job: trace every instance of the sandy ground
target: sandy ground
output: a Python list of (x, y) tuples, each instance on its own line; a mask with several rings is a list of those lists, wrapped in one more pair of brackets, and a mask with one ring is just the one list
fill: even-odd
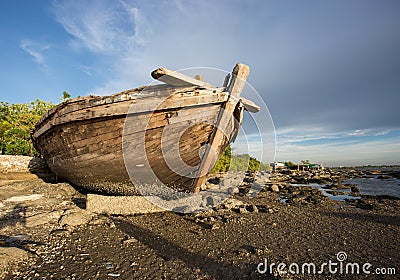
[[(317, 279), (400, 279), (400, 203), (398, 199), (388, 198), (363, 198), (361, 202), (336, 202), (322, 196), (319, 192), (307, 187), (299, 187), (295, 190), (290, 190), (291, 198), (287, 203), (281, 202), (282, 195), (289, 192), (281, 186), (279, 191), (266, 187), (256, 198), (250, 199), (246, 194), (249, 184), (243, 184), (233, 198), (209, 211), (195, 214), (180, 214), (169, 212), (130, 216), (105, 215), (87, 213), (85, 209), (85, 195), (66, 183), (52, 184), (39, 179), (23, 178), (19, 181), (14, 179), (0, 181), (0, 279), (7, 279)], [(354, 275), (346, 272), (347, 263), (358, 263), (361, 274)], [(303, 263), (315, 263), (316, 273), (304, 266), (305, 274), (301, 273)], [(370, 263), (369, 274), (362, 272), (362, 265)], [(377, 272), (393, 273), (393, 267), (397, 275), (376, 275)], [(326, 264), (319, 275), (323, 262), (331, 265), (331, 272)], [(279, 263), (286, 264), (285, 268), (277, 269)], [(295, 262), (299, 267), (299, 274), (295, 273), (297, 268)]]

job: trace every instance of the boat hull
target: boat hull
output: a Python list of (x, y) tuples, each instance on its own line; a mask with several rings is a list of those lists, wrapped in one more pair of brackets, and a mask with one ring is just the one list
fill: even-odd
[(163, 68), (154, 71), (152, 76), (168, 84), (137, 88), (109, 96), (89, 96), (70, 100), (55, 107), (39, 120), (32, 134), (33, 143), (43, 156), (51, 170), (59, 177), (89, 191), (113, 194), (130, 195), (142, 194), (139, 186), (150, 182), (170, 187), (177, 191), (190, 192), (198, 192), (207, 174), (230, 142), (234, 141), (241, 125), (244, 107), (239, 98), (248, 74), (248, 67), (242, 64), (236, 64), (229, 85), (219, 88)]
[[(196, 192), (196, 183), (198, 178), (193, 178), (193, 167), (199, 166), (201, 162), (201, 153), (204, 146), (210, 143), (218, 117), (224, 105), (225, 96), (222, 95), (213, 99), (214, 103), (199, 104), (187, 102), (185, 107), (176, 107), (146, 112), (130, 113), (129, 108), (134, 104), (132, 100), (120, 102), (119, 106), (124, 108), (125, 113), (111, 116), (104, 116), (109, 107), (93, 108), (100, 117), (89, 118), (69, 121), (53, 126), (34, 140), (35, 146), (42, 154), (51, 170), (59, 177), (65, 179), (78, 186), (91, 191), (114, 194), (129, 195), (140, 194), (131, 180), (142, 175), (136, 176), (127, 170), (127, 166), (141, 166), (148, 164), (158, 179), (164, 184), (180, 191)], [(177, 166), (171, 170), (164, 158), (164, 153), (168, 153), (168, 149), (175, 149), (179, 146), (179, 157), (183, 162), (182, 166)], [(221, 146), (219, 153), (227, 146), (234, 132), (235, 120), (232, 114), (226, 138)], [(135, 150), (129, 147), (136, 147), (141, 143), (145, 143), (146, 159), (135, 157)], [(68, 113), (78, 115), (88, 108)], [(202, 94), (210, 95), (208, 91)], [(198, 96), (202, 95), (198, 89)], [(62, 108), (68, 109), (68, 105)], [(244, 109), (237, 107), (239, 111)]]

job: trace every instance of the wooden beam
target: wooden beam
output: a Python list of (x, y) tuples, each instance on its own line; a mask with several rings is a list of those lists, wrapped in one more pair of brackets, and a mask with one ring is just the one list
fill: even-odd
[(198, 179), (194, 187), (194, 192), (199, 192), (201, 185), (206, 181), (206, 175), (214, 164), (217, 159), (211, 154), (210, 156), (211, 148), (218, 153), (222, 152), (222, 147), (225, 142), (225, 138), (224, 131), (228, 126), (230, 121), (233, 117), (233, 113), (238, 102), (239, 102), (239, 98), (244, 87), (245, 83), (250, 71), (248, 66), (240, 63), (237, 63), (232, 72), (232, 77), (229, 86), (227, 87), (230, 94), (226, 103), (221, 109), (215, 128), (214, 134), (211, 138), (210, 144), (204, 154), (202, 160), (199, 170), (198, 175)]
[(152, 112), (155, 108), (158, 110), (168, 110), (176, 108), (205, 105), (225, 102), (228, 98), (227, 94), (218, 90), (203, 89), (199, 90), (172, 94), (162, 102), (158, 96), (153, 96), (149, 95), (143, 98), (133, 99), (121, 102), (96, 106), (82, 110), (77, 110), (72, 113), (64, 114), (61, 115), (62, 111), (54, 113), (47, 122), (40, 127), (36, 128), (33, 134), (33, 138), (35, 139), (53, 127), (65, 123), (105, 117), (115, 117), (129, 113), (139, 114), (140, 113)]
[(210, 88), (214, 88), (216, 87), (212, 85), (202, 81), (188, 76), (181, 73), (164, 68), (158, 68), (151, 73), (151, 76), (155, 79), (163, 82), (170, 85), (175, 86), (181, 87), (186, 86), (196, 86)]
[(243, 105), (245, 110), (250, 112), (252, 113), (256, 113), (260, 111), (260, 107), (253, 102), (253, 101), (246, 99), (242, 97), (240, 100)]

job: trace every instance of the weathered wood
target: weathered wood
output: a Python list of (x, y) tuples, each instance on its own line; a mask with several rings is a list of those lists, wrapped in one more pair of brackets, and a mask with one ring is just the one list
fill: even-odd
[(233, 116), (233, 113), (237, 104), (239, 100), (240, 95), (245, 85), (245, 82), (249, 74), (249, 67), (246, 65), (238, 63), (233, 70), (232, 75), (228, 89), (230, 95), (224, 107), (221, 111), (217, 122), (215, 131), (208, 149), (206, 150), (202, 160), (202, 163), (198, 173), (198, 179), (195, 186), (195, 192), (199, 191), (201, 186), (204, 182), (206, 178), (205, 174), (206, 175), (215, 163), (217, 159), (210, 155), (211, 148), (218, 153), (217, 158), (221, 152), (222, 152), (227, 141), (225, 136), (223, 132), (228, 125), (230, 120)]
[[(57, 157), (55, 164), (51, 164), (51, 167), (56, 170), (63, 169), (68, 165), (68, 173), (56, 172), (60, 175), (68, 177), (72, 176), (91, 177), (93, 182), (97, 180), (101, 181), (98, 177), (111, 173), (107, 178), (108, 182), (113, 179), (112, 175), (121, 176), (121, 174), (112, 174), (116, 171), (111, 166), (117, 166), (117, 169), (124, 169), (123, 163), (118, 165), (114, 162), (118, 157), (122, 158), (122, 155), (112, 154), (106, 154), (109, 152), (121, 149), (121, 139), (115, 139), (105, 140), (103, 133), (100, 138), (96, 138), (100, 135), (94, 135), (92, 138), (81, 140), (82, 142), (89, 141), (90, 143), (101, 142), (99, 145), (93, 145), (83, 146), (83, 149), (75, 147), (73, 142), (70, 150), (66, 155), (65, 153)], [(146, 143), (148, 147), (148, 153), (143, 160), (157, 163), (151, 167), (155, 169), (159, 169), (163, 166), (166, 171), (165, 164), (160, 164), (161, 147), (159, 143), (162, 133), (162, 127), (156, 132), (148, 132), (146, 139)], [(196, 156), (199, 162), (198, 153), (193, 147), (193, 141), (198, 143), (206, 141), (209, 134), (203, 137), (198, 137), (196, 134), (194, 138), (190, 132), (192, 129), (180, 139), (173, 135), (169, 131), (170, 136), (167, 141), (163, 142), (163, 147), (168, 149), (168, 145), (173, 145), (180, 140), (179, 145), (185, 147), (180, 149), (181, 152), (187, 152)], [(178, 180), (180, 176), (171, 171), (164, 173), (157, 172), (158, 178), (171, 178), (171, 180)], [(74, 129), (69, 131), (72, 135), (76, 135), (78, 127), (74, 127)], [(206, 133), (203, 127), (199, 127), (194, 134), (199, 132)], [(179, 128), (179, 123), (170, 126)], [(72, 160), (65, 160), (65, 158), (70, 158), (73, 156)], [(82, 182), (83, 179), (78, 179), (77, 183)], [(72, 167), (72, 163), (79, 163)], [(182, 155), (183, 159), (188, 156)], [(202, 146), (197, 144), (199, 149)], [(104, 164), (97, 164), (102, 161)], [(126, 174), (124, 176), (129, 180)], [(211, 132), (212, 128), (207, 131)], [(156, 153), (157, 149), (160, 152)]]
[(135, 113), (152, 112), (155, 110), (162, 110), (185, 107), (205, 105), (225, 102), (228, 98), (227, 94), (223, 92), (206, 91), (198, 92), (181, 92), (171, 95), (160, 103), (160, 98), (149, 96), (144, 100), (137, 99), (124, 102), (117, 104), (98, 105), (97, 107), (82, 110), (78, 110), (72, 114), (68, 114), (54, 113), (50, 119), (33, 133), (33, 137), (37, 138), (52, 127), (65, 123), (83, 120), (108, 117), (114, 116), (125, 115), (129, 112)]
[[(206, 145), (213, 145), (219, 155), (238, 132), (241, 121), (242, 107), (238, 106), (240, 93), (239, 81), (235, 75), (244, 76), (242, 66), (238, 65), (235, 69), (226, 93), (223, 88), (212, 87), (203, 82), (194, 84), (186, 76), (163, 74), (178, 81), (180, 86), (160, 85), (130, 90), (109, 96), (92, 96), (74, 99), (63, 103), (50, 110), (38, 123), (32, 136), (36, 147), (41, 151), (51, 169), (59, 176), (67, 179), (77, 185), (90, 190), (129, 195), (139, 193), (133, 185), (126, 169), (129, 166), (135, 167), (146, 166), (152, 169), (159, 180), (177, 190), (184, 191), (197, 191), (204, 178), (196, 179), (191, 176), (198, 174), (200, 166), (207, 172), (213, 163)], [(146, 175), (143, 169), (137, 168), (132, 176), (139, 178)], [(167, 163), (166, 155), (180, 156), (180, 160)], [(215, 127), (219, 126), (226, 128), (226, 136)], [(145, 154), (137, 154), (142, 148)], [(183, 82), (189, 83), (182, 87)]]
[(231, 75), (229, 72), (225, 77), (224, 83), (223, 84), (223, 88), (226, 88), (228, 85), (229, 81), (231, 77)]
[(253, 102), (253, 101), (246, 99), (242, 97), (241, 98), (240, 100), (243, 105), (245, 110), (248, 111), (252, 113), (256, 113), (260, 111), (260, 107)]
[(158, 80), (170, 85), (175, 86), (181, 87), (182, 86), (197, 86), (207, 88), (213, 88), (216, 86), (213, 86), (199, 79), (193, 78), (183, 74), (176, 71), (169, 70), (165, 68), (159, 68), (155, 70), (151, 73), (151, 74), (154, 79)]

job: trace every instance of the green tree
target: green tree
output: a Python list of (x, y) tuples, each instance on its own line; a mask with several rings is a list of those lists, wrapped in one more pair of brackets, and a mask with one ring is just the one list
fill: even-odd
[(54, 106), (51, 102), (47, 102), (36, 99), (34, 102), (19, 104), (9, 104), (6, 102), (0, 102), (0, 148), (1, 154), (24, 155), (38, 155), (38, 152), (34, 148), (31, 139), (30, 133), (41, 116)]
[(64, 102), (71, 98), (71, 96), (67, 91), (63, 91), (63, 97), (61, 98), (62, 102)]
[(210, 172), (212, 173), (232, 171), (234, 172), (241, 171), (246, 171), (253, 172), (259, 170), (269, 170), (269, 165), (262, 163), (256, 159), (247, 154), (241, 154), (237, 155), (232, 153), (232, 149), (229, 145), (223, 153)]
[(219, 159), (211, 170), (210, 172), (212, 173), (225, 172), (229, 169), (230, 164), (232, 155), (232, 151), (230, 146), (228, 146), (224, 151)]
[(292, 170), (297, 168), (297, 164), (294, 163), (290, 161), (284, 163), (285, 165), (288, 169), (292, 169)]

